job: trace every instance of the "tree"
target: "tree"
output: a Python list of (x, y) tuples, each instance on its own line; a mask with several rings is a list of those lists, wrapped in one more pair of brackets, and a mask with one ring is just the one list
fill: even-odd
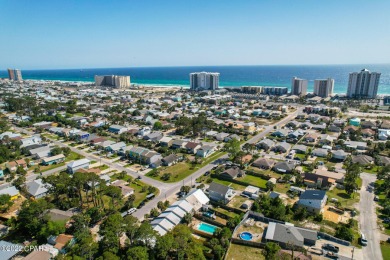
[(267, 242), (263, 251), (263, 254), (266, 260), (275, 260), (276, 258), (277, 253), (280, 251), (281, 247), (277, 244), (273, 242)]
[(154, 218), (158, 216), (159, 214), (159, 212), (157, 208), (153, 208), (150, 212), (150, 215)]
[(163, 181), (167, 181), (171, 178), (171, 174), (169, 173), (164, 173), (161, 178)]
[(62, 148), (61, 148), (57, 146), (56, 146), (51, 149), (51, 153), (54, 157), (54, 155), (62, 154), (63, 152)]
[(234, 138), (229, 141), (229, 142), (225, 144), (225, 149), (228, 153), (230, 158), (234, 161), (236, 158), (238, 154), (241, 150), (240, 146), (240, 142), (235, 138)]
[(354, 236), (353, 237), (353, 233), (352, 229), (348, 228), (346, 225), (342, 224), (336, 227), (336, 230), (335, 237), (345, 240), (350, 241), (352, 241)]
[(185, 193), (188, 194), (190, 192), (191, 188), (190, 186), (182, 186), (180, 190), (180, 191)]
[(132, 260), (148, 260), (149, 258), (149, 256), (147, 248), (142, 246), (131, 247), (127, 252), (127, 259)]
[(157, 238), (155, 250), (156, 250), (157, 257), (161, 259), (167, 259), (171, 251), (173, 251), (176, 247), (174, 238), (171, 232), (170, 232), (162, 236)]
[(192, 215), (190, 213), (186, 213), (183, 218), (182, 221), (182, 222), (186, 224), (190, 224), (192, 221)]
[(266, 188), (271, 191), (274, 189), (275, 185), (275, 184), (269, 181), (266, 183)]
[(163, 127), (162, 123), (159, 121), (158, 121), (154, 123), (153, 128), (155, 130), (161, 130)]
[(7, 194), (3, 194), (1, 195), (0, 196), (0, 212), (4, 212), (8, 211), (8, 210), (13, 204), (13, 202), (11, 200), (11, 196)]

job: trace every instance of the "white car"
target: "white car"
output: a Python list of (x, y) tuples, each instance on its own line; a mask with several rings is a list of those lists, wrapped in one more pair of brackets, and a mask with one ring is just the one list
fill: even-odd
[(127, 213), (129, 215), (133, 214), (137, 209), (136, 208), (132, 208), (128, 210)]

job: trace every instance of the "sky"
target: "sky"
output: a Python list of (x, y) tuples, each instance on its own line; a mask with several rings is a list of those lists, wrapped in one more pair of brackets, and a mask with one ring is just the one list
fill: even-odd
[(0, 70), (12, 67), (23, 69), (98, 68), (119, 67), (133, 67), (219, 65), (293, 65), (316, 64), (369, 64), (390, 62), (390, 0), (365, 1), (355, 0), (330, 0), (322, 1), (300, 0), (252, 0), (163, 0), (110, 0), (66, 0), (61, 1), (45, 0), (34, 1), (28, 0), (0, 0)]

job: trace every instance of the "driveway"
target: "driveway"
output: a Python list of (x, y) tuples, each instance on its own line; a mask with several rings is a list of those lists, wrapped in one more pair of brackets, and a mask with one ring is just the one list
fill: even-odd
[(360, 229), (365, 235), (368, 241), (368, 245), (365, 247), (363, 247), (363, 253), (364, 259), (370, 260), (373, 259), (378, 260), (383, 259), (380, 247), (380, 240), (381, 234), (379, 228), (377, 224), (376, 205), (374, 201), (374, 193), (367, 190), (367, 186), (372, 182), (376, 182), (376, 175), (365, 173), (361, 173), (362, 185), (360, 192), (360, 201), (358, 205), (358, 210), (360, 211), (359, 220)]

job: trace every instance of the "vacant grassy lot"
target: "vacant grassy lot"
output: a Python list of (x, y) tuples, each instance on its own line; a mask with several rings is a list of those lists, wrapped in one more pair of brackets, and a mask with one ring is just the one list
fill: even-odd
[(243, 191), (245, 190), (246, 186), (244, 186), (237, 184), (229, 182), (229, 181), (217, 179), (213, 179), (214, 182), (222, 184), (228, 186), (232, 187), (234, 190), (238, 190)]
[(263, 255), (262, 254), (262, 250), (259, 248), (252, 247), (235, 244), (231, 243), (227, 253), (227, 255), (226, 259), (232, 260), (247, 259), (256, 259), (261, 260), (265, 259)]
[(85, 157), (79, 154), (72, 151), (71, 151), (69, 155), (66, 158), (65, 162), (74, 161), (72, 160), (77, 160), (85, 158)]
[(342, 190), (335, 187), (333, 190), (329, 191), (327, 191), (327, 193), (329, 200), (333, 198), (335, 198), (340, 202), (342, 207), (353, 207), (354, 204), (358, 202), (360, 198), (359, 193), (355, 193), (351, 195), (351, 197), (344, 191), (346, 190)]
[(256, 186), (261, 188), (266, 189), (266, 186), (267, 180), (265, 180), (261, 178), (256, 176), (250, 175), (249, 176), (248, 174), (243, 177), (238, 178), (236, 179), (247, 183), (249, 184), (247, 185), (251, 185)]
[[(152, 176), (151, 172), (149, 172), (146, 176), (165, 182), (170, 183), (177, 182), (182, 180), (201, 168), (222, 156), (226, 153), (224, 152), (217, 152), (207, 158), (203, 159), (203, 162), (194, 166), (192, 164), (185, 162), (180, 162), (175, 165), (167, 167), (162, 168), (157, 176)], [(166, 173), (170, 173), (171, 175), (170, 179), (168, 180), (162, 180), (161, 177)]]

